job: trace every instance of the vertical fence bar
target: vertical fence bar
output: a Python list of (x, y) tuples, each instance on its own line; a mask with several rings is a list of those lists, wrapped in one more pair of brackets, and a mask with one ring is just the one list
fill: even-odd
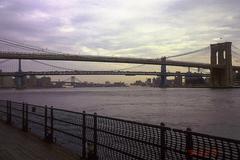
[(93, 133), (94, 139), (94, 158), (97, 160), (98, 159), (97, 156), (97, 113), (94, 113), (94, 135)]
[(26, 113), (25, 118), (26, 116), (25, 123), (25, 131), (28, 132), (28, 104), (26, 104)]
[(6, 105), (7, 103), (6, 110), (7, 108), (7, 112), (6, 115), (7, 113), (6, 118), (6, 122), (8, 125), (9, 121), (9, 101), (7, 99)]
[(161, 137), (160, 135), (161, 139), (161, 160), (165, 160), (166, 158), (166, 140), (165, 135), (166, 137), (166, 131), (165, 124), (163, 123), (160, 124), (161, 128)]
[(24, 132), (25, 128), (25, 103), (23, 101), (22, 106), (22, 129)]
[(86, 158), (86, 113), (87, 112), (83, 111), (82, 118), (82, 158)]
[(48, 127), (47, 126), (47, 107), (45, 104), (44, 113), (44, 139), (47, 140), (47, 133), (48, 135), (47, 131)]
[(13, 102), (9, 101), (9, 124), (13, 123), (12, 122), (12, 103)]
[(12, 105), (11, 101), (7, 101), (7, 124), (11, 124), (12, 120), (12, 110), (11, 103)]
[(53, 126), (54, 128), (53, 123), (54, 118), (53, 111), (53, 107), (52, 105), (50, 111), (51, 115), (51, 119), (50, 123), (51, 121), (50, 126), (51, 124), (50, 129), (50, 139), (51, 137), (50, 142), (53, 143), (53, 137), (54, 131)]
[(193, 146), (192, 134), (191, 131), (192, 131), (191, 128), (187, 128), (186, 131), (186, 147), (187, 155), (186, 156), (187, 160), (192, 160)]

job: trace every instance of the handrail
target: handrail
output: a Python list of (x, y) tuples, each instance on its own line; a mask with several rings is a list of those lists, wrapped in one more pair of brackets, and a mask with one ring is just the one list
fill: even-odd
[[(184, 130), (166, 127), (163, 123), (160, 125), (156, 125), (115, 118), (82, 112), (83, 113), (56, 108), (9, 101), (4, 100), (0, 100), (0, 118), (13, 126), (20, 128), (26, 132), (33, 132), (43, 138), (50, 143), (58, 143), (64, 147), (68, 148), (75, 152), (77, 147), (81, 157), (94, 156), (92, 157), (103, 159), (107, 157), (118, 157), (125, 156), (125, 157), (145, 160), (166, 159), (183, 159), (190, 160), (194, 158), (201, 159), (213, 159), (240, 160), (240, 140), (237, 140), (193, 132), (190, 129)], [(23, 123), (19, 124), (19, 119)], [(107, 150), (109, 152), (104, 152), (103, 150)]]

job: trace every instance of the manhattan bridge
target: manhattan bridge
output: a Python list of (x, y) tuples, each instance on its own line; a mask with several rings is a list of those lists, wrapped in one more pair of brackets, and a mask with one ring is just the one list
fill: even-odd
[[(6, 76), (15, 77), (16, 88), (23, 88), (25, 77), (29, 76), (64, 75), (116, 75), (135, 76), (139, 75), (144, 76), (155, 76), (160, 77), (160, 82), (159, 86), (162, 87), (166, 86), (167, 77), (174, 76), (172, 77), (181, 76), (200, 76), (209, 78), (210, 82), (210, 87), (222, 88), (231, 87), (235, 87), (235, 76), (240, 73), (240, 49), (230, 42), (219, 43), (208, 46), (189, 52), (156, 58), (141, 58), (125, 57), (103, 56), (84, 55), (78, 54), (72, 54), (50, 50), (42, 48), (16, 41), (0, 38), (0, 77)], [(102, 63), (114, 63), (118, 64), (123, 63), (130, 64), (134, 64), (135, 66), (112, 70), (84, 70), (77, 68), (71, 68), (71, 66), (55, 65), (54, 61), (62, 61), (60, 62), (75, 61), (95, 62)], [(25, 71), (22, 66), (22, 62), (27, 63), (31, 62), (31, 66), (36, 66), (31, 68), (44, 68), (48, 67), (48, 69), (40, 70), (31, 70)], [(172, 66), (177, 67), (183, 67), (188, 69), (188, 72), (168, 72), (167, 68)], [(142, 71), (142, 66), (159, 66), (159, 71)], [(190, 69), (197, 70), (197, 73), (190, 72)], [(208, 59), (209, 63), (205, 63)], [(136, 70), (138, 68), (141, 70)]]

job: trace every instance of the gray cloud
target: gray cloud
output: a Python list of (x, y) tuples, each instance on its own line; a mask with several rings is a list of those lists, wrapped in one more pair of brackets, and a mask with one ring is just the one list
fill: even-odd
[[(26, 0), (22, 1), (18, 0), (2, 0), (0, 3), (0, 32), (2, 37), (13, 39), (55, 50), (70, 52), (76, 54), (91, 54), (138, 57), (147, 57), (158, 58), (162, 56), (193, 50), (204, 47), (212, 43), (216, 43), (215, 39), (221, 37), (228, 41), (238, 42), (235, 44), (240, 46), (240, 13), (239, 11), (240, 1), (234, 0), (140, 0), (133, 0), (126, 2), (119, 0), (71, 0), (67, 1), (47, 0), (38, 1), (30, 0)], [(93, 64), (98, 67), (102, 65)]]

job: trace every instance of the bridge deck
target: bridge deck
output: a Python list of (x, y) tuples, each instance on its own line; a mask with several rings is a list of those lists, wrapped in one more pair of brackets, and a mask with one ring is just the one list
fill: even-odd
[(49, 144), (32, 135), (28, 133), (21, 132), (21, 131), (5, 124), (2, 122), (0, 122), (0, 159), (3, 160), (76, 160), (80, 160), (78, 156), (71, 153), (58, 146), (53, 144)]

